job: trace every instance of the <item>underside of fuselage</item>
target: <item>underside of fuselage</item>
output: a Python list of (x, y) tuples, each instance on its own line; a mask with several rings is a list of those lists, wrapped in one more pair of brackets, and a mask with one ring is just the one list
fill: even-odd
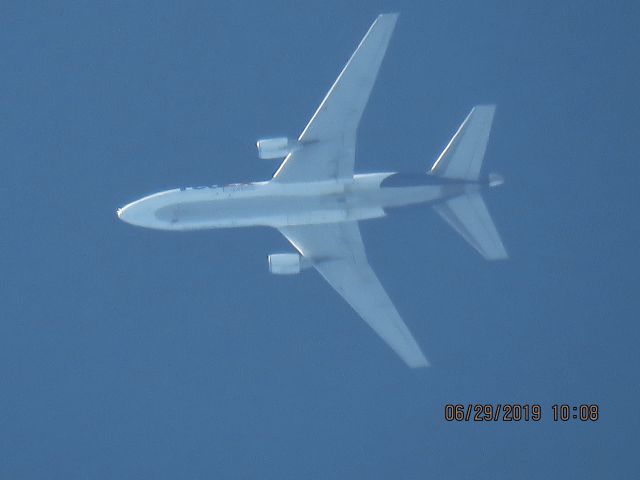
[(118, 216), (126, 222), (143, 227), (164, 230), (189, 230), (257, 226), (280, 227), (294, 225), (316, 224), (363, 220), (385, 216), (387, 209), (419, 204), (435, 203), (471, 191), (477, 191), (481, 184), (477, 182), (446, 181), (426, 174), (418, 175), (406, 175), (383, 173), (358, 175), (348, 182), (312, 182), (296, 185), (282, 185), (275, 181), (233, 185), (175, 189), (157, 193), (138, 200), (118, 210)]

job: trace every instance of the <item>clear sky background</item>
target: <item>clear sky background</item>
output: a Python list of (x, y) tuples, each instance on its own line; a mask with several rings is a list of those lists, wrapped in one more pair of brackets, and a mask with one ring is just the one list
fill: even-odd
[[(638, 314), (639, 160), (639, 10), (637, 2), (472, 1), (180, 2), (5, 2), (0, 5), (0, 220), (0, 479), (147, 478), (376, 478), (632, 478), (638, 473), (640, 367)], [(254, 141), (262, 136), (299, 134), (376, 14), (394, 10), (402, 13), (359, 131), (357, 171), (426, 171), (474, 103), (494, 102), (498, 108), (485, 166), (506, 176), (507, 184), (488, 193), (487, 202), (512, 258), (504, 263), (486, 263), (429, 209), (414, 209), (361, 225), (370, 260), (433, 366), (416, 372), (407, 368), (313, 270), (290, 278), (269, 275), (266, 255), (291, 249), (277, 231), (265, 229), (172, 233), (141, 230), (117, 221), (115, 209), (147, 193), (174, 187), (268, 179), (279, 163), (258, 160)], [(544, 417), (539, 423), (445, 423), (445, 403), (541, 403)], [(599, 403), (602, 417), (597, 423), (552, 422), (551, 404)]]

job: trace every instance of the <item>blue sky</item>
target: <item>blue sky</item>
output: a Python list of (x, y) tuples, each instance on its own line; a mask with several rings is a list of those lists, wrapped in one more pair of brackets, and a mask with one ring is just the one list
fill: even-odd
[[(637, 471), (639, 368), (638, 286), (638, 37), (639, 9), (636, 2), (300, 2), (157, 2), (4, 2), (0, 8), (0, 112), (3, 233), (0, 240), (0, 478), (561, 478), (631, 477)], [(370, 260), (433, 365), (422, 371), (409, 371), (314, 271), (288, 279), (268, 275), (266, 255), (290, 248), (278, 232), (265, 229), (227, 230), (178, 234), (137, 229), (118, 222), (114, 209), (144, 194), (177, 186), (267, 179), (278, 164), (257, 159), (254, 140), (268, 135), (298, 135), (376, 14), (394, 10), (402, 13), (359, 132), (357, 170), (423, 171), (431, 164), (473, 104), (492, 102), (499, 105), (485, 165), (507, 177), (506, 185), (489, 193), (487, 202), (512, 257), (507, 263), (487, 264), (431, 211), (414, 209), (361, 225)], [(445, 403), (541, 403), (544, 417), (540, 423), (449, 424), (442, 419)], [(552, 422), (551, 404), (599, 403), (602, 419), (594, 424)]]

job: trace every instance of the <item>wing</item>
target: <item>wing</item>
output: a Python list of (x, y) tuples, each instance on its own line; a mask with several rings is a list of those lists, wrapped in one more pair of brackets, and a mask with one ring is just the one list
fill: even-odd
[(307, 258), (325, 279), (352, 307), (379, 336), (412, 368), (428, 366), (427, 360), (368, 263), (357, 222), (341, 223), (284, 227), (279, 229), (283, 234), (305, 258)]
[(299, 138), (302, 147), (287, 156), (274, 176), (274, 180), (280, 182), (294, 182), (330, 180), (353, 177), (357, 127), (369, 97), (397, 20), (398, 14), (385, 14), (378, 16), (325, 97)]

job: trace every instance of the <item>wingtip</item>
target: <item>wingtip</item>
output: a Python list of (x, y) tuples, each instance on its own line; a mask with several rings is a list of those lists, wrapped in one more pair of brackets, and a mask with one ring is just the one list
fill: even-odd
[(427, 361), (419, 363), (409, 365), (410, 368), (415, 369), (427, 368), (431, 367), (431, 364)]
[(505, 248), (503, 247), (502, 246), (502, 250), (498, 252), (492, 252), (488, 253), (484, 252), (480, 252), (484, 258), (488, 261), (494, 262), (495, 261), (504, 261), (509, 259), (509, 255)]
[(383, 18), (396, 19), (399, 17), (400, 13), (398, 12), (388, 12), (390, 13), (385, 13), (379, 14), (377, 18), (379, 19)]
[(488, 112), (495, 112), (497, 105), (495, 104), (478, 104), (480, 105), (475, 105), (472, 109), (472, 111), (484, 110)]
[(431, 365), (424, 355), (421, 355), (420, 358), (415, 358), (410, 360), (406, 359), (405, 360), (408, 366), (413, 369), (426, 368), (430, 367)]

